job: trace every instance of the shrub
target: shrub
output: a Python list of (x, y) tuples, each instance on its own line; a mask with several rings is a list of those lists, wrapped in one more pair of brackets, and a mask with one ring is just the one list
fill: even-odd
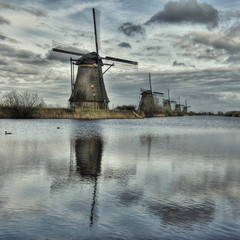
[(11, 114), (11, 117), (16, 118), (32, 118), (37, 108), (44, 107), (45, 105), (43, 98), (39, 97), (37, 93), (30, 93), (26, 90), (21, 92), (17, 92), (16, 90), (13, 90), (4, 94), (3, 95), (1, 105), (8, 108)]

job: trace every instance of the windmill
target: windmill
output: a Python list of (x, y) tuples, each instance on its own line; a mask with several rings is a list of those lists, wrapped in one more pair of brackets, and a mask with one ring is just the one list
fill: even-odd
[(187, 101), (185, 99), (185, 105), (183, 105), (183, 113), (187, 113), (188, 112), (188, 108), (190, 108), (192, 107), (187, 105)]
[[(97, 217), (97, 203), (98, 195), (97, 197), (98, 189), (98, 178), (101, 173), (101, 167), (103, 147), (103, 139), (99, 136), (93, 136), (88, 138), (82, 137), (75, 139), (71, 139), (70, 146), (70, 160), (68, 177), (65, 176), (61, 178), (53, 179), (51, 186), (51, 191), (55, 191), (61, 188), (66, 188), (67, 184), (72, 186), (73, 183), (79, 183), (75, 180), (80, 178), (80, 181), (86, 181), (91, 184), (93, 188), (91, 196), (91, 200), (89, 203), (90, 212), (89, 210), (89, 227), (93, 226), (94, 222)], [(75, 165), (74, 162), (74, 157), (75, 159)]]
[(164, 99), (163, 102), (163, 107), (169, 110), (170, 112), (172, 110), (171, 105), (171, 103), (175, 103), (176, 105), (177, 102), (170, 99), (170, 91), (168, 88), (168, 99)]
[[(70, 58), (71, 72), (71, 88), (72, 92), (69, 101), (71, 107), (92, 108), (97, 109), (108, 109), (109, 99), (105, 87), (103, 78), (103, 74), (115, 64), (104, 63), (103, 60), (114, 62), (118, 62), (126, 64), (137, 65), (139, 64), (136, 62), (118, 58), (106, 56), (107, 57), (101, 57), (99, 54), (99, 42), (97, 25), (96, 20), (96, 13), (100, 13), (93, 8), (92, 10), (93, 14), (94, 31), (95, 41), (95, 45), (96, 49), (95, 52), (86, 53), (71, 51), (64, 49), (61, 44), (57, 46), (52, 48), (52, 50), (58, 52), (66, 54), (80, 56), (79, 60)], [(77, 72), (76, 80), (74, 80), (74, 65), (76, 65), (78, 69)], [(102, 66), (107, 65), (108, 67), (104, 73), (102, 70)]]
[(181, 112), (181, 107), (185, 105), (181, 105), (180, 100), (180, 95), (178, 98), (178, 103), (176, 103), (175, 108), (176, 113), (177, 112)]
[(163, 95), (163, 93), (154, 91), (153, 93), (152, 88), (151, 79), (151, 75), (149, 72), (149, 80), (150, 90), (145, 89), (141, 88), (140, 90), (141, 94), (141, 98), (139, 106), (140, 111), (144, 112), (146, 115), (151, 116), (152, 116), (156, 106), (156, 102), (154, 100), (154, 96), (159, 95)]

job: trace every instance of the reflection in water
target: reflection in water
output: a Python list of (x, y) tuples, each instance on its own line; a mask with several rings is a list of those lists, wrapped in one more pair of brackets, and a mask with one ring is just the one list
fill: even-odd
[(155, 215), (161, 217), (162, 221), (166, 225), (180, 226), (184, 228), (189, 228), (195, 224), (200, 224), (202, 225), (207, 224), (212, 221), (214, 212), (215, 210), (215, 204), (209, 201), (205, 201), (204, 203), (200, 203), (192, 204), (187, 206), (183, 206), (175, 203), (169, 204), (171, 203), (161, 204), (152, 202), (148, 202), (148, 206), (150, 211)]
[(96, 201), (97, 194), (97, 190), (98, 176), (100, 175), (101, 171), (101, 162), (103, 147), (103, 143), (101, 138), (93, 138), (95, 137), (88, 139), (77, 139), (75, 142), (75, 148), (76, 160), (77, 170), (80, 174), (82, 176), (86, 178), (90, 177), (94, 179), (93, 195), (91, 207), (90, 218), (90, 226), (92, 226), (94, 222), (94, 213)]
[[(69, 173), (67, 179), (56, 179), (52, 182), (51, 186), (51, 190), (54, 191), (58, 190), (60, 188), (66, 188), (66, 185), (76, 182), (80, 184), (79, 180), (87, 181), (89, 184), (93, 180), (93, 194), (91, 203), (90, 218), (90, 226), (92, 226), (94, 222), (95, 215), (95, 210), (97, 195), (97, 191), (98, 177), (101, 173), (101, 164), (103, 148), (103, 140), (99, 137), (92, 137), (90, 138), (79, 138), (75, 140), (71, 140), (70, 148), (70, 152)], [(76, 161), (76, 167), (74, 167), (74, 156)]]
[(103, 148), (103, 144), (102, 139), (98, 138), (83, 139), (79, 138), (79, 139), (75, 140), (75, 148), (76, 160), (77, 170), (80, 174), (81, 176), (86, 177), (95, 177), (100, 174), (101, 168), (101, 160)]
[(141, 139), (141, 145), (145, 146), (146, 144), (148, 149), (147, 153), (148, 159), (149, 161), (151, 150), (152, 139), (151, 135), (146, 135), (148, 136), (143, 136), (139, 139)]
[[(181, 239), (187, 240), (192, 239), (229, 239), (239, 240), (240, 232), (240, 166), (239, 161), (240, 123), (239, 119), (192, 117), (185, 118), (167, 118), (132, 120), (112, 120), (84, 121), (60, 120), (8, 121), (0, 121), (0, 127), (8, 125), (15, 130), (13, 136), (0, 135), (0, 239), (139, 239), (162, 239), (166, 240)], [(60, 126), (60, 130), (56, 130), (56, 126)]]

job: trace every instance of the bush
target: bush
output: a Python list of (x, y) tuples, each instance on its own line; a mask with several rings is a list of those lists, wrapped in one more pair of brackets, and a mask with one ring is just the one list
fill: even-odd
[(39, 97), (37, 93), (30, 93), (26, 90), (20, 93), (15, 90), (12, 90), (12, 91), (5, 93), (2, 98), (1, 104), (3, 107), (8, 108), (11, 114), (11, 117), (16, 118), (32, 118), (37, 108), (44, 107), (45, 105), (43, 98)]
[(114, 109), (117, 110), (134, 110), (135, 112), (136, 106), (134, 105), (121, 105), (123, 106), (118, 106)]

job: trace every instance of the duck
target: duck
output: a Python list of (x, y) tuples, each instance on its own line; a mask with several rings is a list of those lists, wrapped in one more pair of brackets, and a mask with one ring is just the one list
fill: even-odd
[(57, 129), (60, 129), (60, 127), (57, 127)]
[(7, 135), (12, 134), (12, 133), (5, 131), (5, 135)]

